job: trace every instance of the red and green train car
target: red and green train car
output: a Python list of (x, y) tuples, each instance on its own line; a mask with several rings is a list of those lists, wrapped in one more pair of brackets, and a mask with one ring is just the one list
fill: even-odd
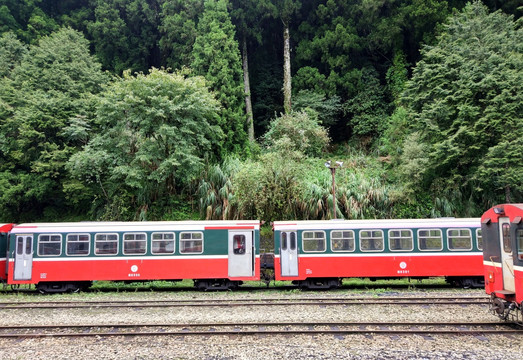
[(376, 279), (391, 278), (411, 278), (444, 277), (452, 284), (466, 286), (483, 286), (482, 259), (482, 238), (479, 218), (461, 219), (443, 219), (376, 220), (284, 221), (274, 222), (275, 254), (275, 280), (290, 280), (304, 287), (313, 288), (337, 287), (342, 278), (360, 277)]
[(484, 240), (483, 261), (486, 293), (491, 295), (490, 309), (502, 319), (515, 321), (523, 326), (523, 204), (506, 204), (494, 206), (484, 213), (481, 219)]
[(183, 221), (179, 222), (94, 222), (26, 224), (14, 225), (9, 233), (6, 274), (7, 284), (35, 284), (38, 290), (45, 292), (73, 291), (89, 287), (94, 280), (131, 281), (194, 279), (196, 287), (204, 289), (210, 288), (225, 289), (235, 288), (244, 281), (260, 279), (259, 221)]
[(3, 225), (0, 235), (0, 250), (5, 256), (1, 261), (0, 281), (10, 285), (33, 284), (42, 292), (56, 292), (73, 291), (89, 287), (94, 280), (135, 281), (192, 279), (198, 289), (232, 289), (247, 281), (269, 280), (290, 281), (308, 289), (339, 287), (343, 278), (369, 278), (373, 279), (445, 277), (451, 284), (463, 286), (483, 286), (483, 264), (480, 219), (458, 219), (283, 221), (274, 221), (274, 254), (263, 254), (263, 262), (260, 256), (260, 221), (234, 221), (128, 222), (37, 223), (33, 224)]
[(11, 231), (13, 224), (0, 224), (0, 282), (6, 283), (7, 279), (7, 243), (9, 232)]

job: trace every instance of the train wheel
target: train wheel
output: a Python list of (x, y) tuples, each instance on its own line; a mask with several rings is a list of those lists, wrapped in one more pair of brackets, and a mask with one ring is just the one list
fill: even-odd
[(493, 299), (491, 308), (499, 317), (504, 318), (505, 318), (505, 312), (506, 308), (505, 301), (499, 298), (494, 298), (496, 299)]

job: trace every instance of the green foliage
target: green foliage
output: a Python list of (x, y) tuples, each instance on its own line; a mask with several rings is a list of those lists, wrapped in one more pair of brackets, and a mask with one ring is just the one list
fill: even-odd
[(270, 152), (261, 156), (258, 161), (247, 160), (237, 172), (233, 178), (234, 190), (238, 205), (238, 213), (245, 219), (253, 218), (268, 221), (300, 218), (297, 199), (300, 199), (300, 180), (303, 173), (302, 156), (299, 152), (286, 153)]
[(124, 70), (139, 71), (147, 71), (149, 67), (159, 65), (157, 42), (159, 38), (158, 29), (158, 15), (159, 5), (157, 0), (94, 0), (94, 12), (95, 20), (88, 23), (88, 31), (93, 40), (96, 51), (105, 69), (109, 69), (120, 75)]
[(216, 220), (237, 219), (241, 216), (238, 211), (238, 207), (232, 184), (232, 178), (236, 173), (240, 166), (239, 160), (235, 158), (226, 158), (224, 162), (220, 165), (213, 165), (207, 164), (206, 168), (203, 173), (199, 185), (197, 194), (199, 199), (200, 215), (207, 220)]
[(269, 130), (264, 136), (264, 140), (267, 147), (273, 151), (284, 153), (288, 151), (298, 151), (309, 156), (320, 156), (326, 149), (330, 140), (326, 131), (318, 122), (317, 114), (314, 110), (310, 109), (308, 111), (294, 112), (290, 114), (283, 114), (271, 122)]
[(161, 24), (159, 28), (161, 35), (159, 42), (160, 48), (162, 52), (163, 62), (166, 67), (174, 69), (179, 69), (190, 66), (193, 60), (192, 50), (197, 34), (196, 30), (199, 16), (203, 11), (204, 7), (204, 0), (175, 0), (173, 1), (164, 1), (161, 7)]
[(405, 55), (399, 50), (395, 55), (392, 64), (387, 71), (386, 75), (387, 85), (389, 92), (394, 99), (398, 105), (400, 98), (401, 94), (404, 90), (408, 79), (408, 66)]
[(82, 151), (72, 156), (68, 164), (71, 175), (85, 184), (94, 192), (102, 207), (101, 218), (117, 219), (147, 218), (147, 212), (152, 204), (163, 198), (178, 194), (196, 178), (203, 167), (204, 158), (217, 150), (217, 144), (221, 137), (221, 131), (215, 124), (219, 105), (207, 88), (204, 80), (199, 77), (188, 77), (183, 73), (174, 73), (153, 69), (148, 75), (140, 74), (134, 76), (124, 73), (124, 77), (110, 86), (99, 96), (95, 121), (100, 130)]
[[(443, 195), (459, 204), (457, 198), (466, 199), (461, 204), (471, 201), (484, 207), (515, 189), (513, 200), (521, 201), (520, 178), (509, 170), (515, 164), (514, 173), (521, 172), (517, 164), (507, 158), (508, 151), (519, 151), (521, 145), (516, 139), (521, 137), (523, 107), (523, 56), (523, 29), (517, 28), (512, 18), (498, 11), (490, 14), (485, 6), (477, 1), (466, 6), (464, 10), (451, 18), (439, 37), (436, 45), (426, 47), (405, 92), (405, 102), (408, 106), (414, 130), (420, 135), (416, 141), (425, 151), (423, 157), (423, 169), (418, 165), (409, 165), (407, 159), (404, 167), (412, 167), (413, 171), (406, 171), (408, 181), (413, 181), (413, 192), (419, 184), (437, 197)], [(460, 214), (459, 207), (446, 206), (451, 212), (444, 215)]]
[(317, 115), (319, 123), (324, 126), (328, 126), (334, 124), (339, 115), (342, 110), (342, 108), (339, 97), (335, 95), (329, 98), (322, 94), (307, 90), (303, 90), (298, 92), (294, 97), (294, 110), (298, 112), (301, 110), (307, 111), (307, 109), (314, 110)]
[(27, 43), (36, 44), (42, 37), (50, 35), (54, 31), (58, 30), (58, 25), (55, 19), (45, 13), (40, 5), (41, 1), (29, 0), (0, 0), (0, 33), (12, 31), (21, 39)]
[(20, 64), (20, 63), (27, 51), (27, 48), (17, 39), (16, 35), (12, 32), (5, 32), (0, 38), (0, 78), (5, 76), (9, 77), (13, 69)]
[[(67, 203), (61, 191), (61, 184), (66, 177), (65, 164), (76, 148), (76, 144), (64, 135), (63, 130), (74, 116), (89, 114), (91, 95), (97, 93), (107, 78), (100, 70), (100, 66), (89, 53), (87, 40), (79, 33), (71, 29), (63, 29), (50, 36), (42, 38), (38, 45), (31, 46), (27, 52), (21, 51), (17, 60), (11, 64), (12, 68), (8, 78), (4, 77), (0, 82), (0, 170), (4, 175), (0, 191), (0, 212), (7, 219), (42, 218), (46, 207), (66, 207)], [(13, 49), (22, 49), (17, 45)]]
[(228, 0), (209, 0), (204, 3), (204, 11), (199, 20), (197, 28), (197, 36), (194, 43), (192, 55), (193, 57), (192, 68), (195, 74), (203, 76), (208, 82), (210, 88), (215, 94), (222, 107), (220, 111), (219, 125), (225, 135), (222, 148), (222, 154), (232, 153), (239, 154), (245, 150), (248, 141), (247, 134), (247, 119), (244, 111), (242, 69), (238, 44), (234, 37), (235, 32), (227, 8)]
[(358, 85), (359, 90), (357, 95), (346, 101), (343, 107), (346, 114), (350, 118), (349, 123), (352, 128), (353, 133), (357, 136), (376, 136), (382, 133), (388, 114), (388, 105), (386, 101), (384, 88), (379, 81), (377, 72), (373, 69), (364, 68), (362, 72), (361, 78)]

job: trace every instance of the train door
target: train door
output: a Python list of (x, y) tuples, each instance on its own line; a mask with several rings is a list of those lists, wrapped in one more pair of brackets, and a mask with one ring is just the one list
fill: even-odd
[(503, 286), (504, 290), (515, 292), (514, 264), (513, 263), (513, 253), (512, 244), (510, 236), (510, 221), (508, 217), (499, 217), (499, 231), (500, 235), (502, 264), (503, 280)]
[(229, 277), (234, 277), (253, 276), (254, 262), (253, 235), (253, 231), (229, 231), (228, 248), (228, 273)]
[(297, 236), (296, 232), (281, 232), (280, 245), (280, 256), (281, 272), (281, 276), (298, 276), (298, 257)]
[(15, 249), (14, 280), (31, 280), (32, 272), (33, 250), (32, 248), (33, 238), (31, 235), (17, 235), (16, 238)]

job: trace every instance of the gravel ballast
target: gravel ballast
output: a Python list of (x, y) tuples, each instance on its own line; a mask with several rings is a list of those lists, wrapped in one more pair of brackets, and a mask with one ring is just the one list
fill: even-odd
[[(176, 359), (416, 359), (488, 359), (523, 360), (523, 335), (479, 335), (445, 335), (313, 335), (295, 335), (261, 336), (257, 335), (175, 336), (68, 338), (10, 339), (0, 339), (0, 359), (7, 359)], [(307, 306), (283, 306), (208, 307), (124, 308), (38, 309), (0, 309), (2, 325), (45, 324), (69, 324), (198, 323), (256, 322), (280, 321), (297, 322), (303, 321), (334, 322), (346, 321), (421, 322), (492, 322), (498, 319), (487, 311), (487, 305), (470, 305), (406, 306), (388, 305)], [(392, 294), (368, 294), (345, 292), (300, 292), (296, 291), (265, 293), (258, 292), (246, 293), (203, 293), (191, 292), (107, 294), (69, 295), (40, 297), (36, 296), (24, 297), (13, 295), (0, 295), (0, 301), (37, 301), (80, 300), (102, 301), (117, 300), (224, 299), (276, 297), (297, 298), (309, 297), (394, 296), (476, 296), (484, 294), (482, 290), (470, 290), (462, 291), (451, 290), (433, 292), (399, 291)]]

